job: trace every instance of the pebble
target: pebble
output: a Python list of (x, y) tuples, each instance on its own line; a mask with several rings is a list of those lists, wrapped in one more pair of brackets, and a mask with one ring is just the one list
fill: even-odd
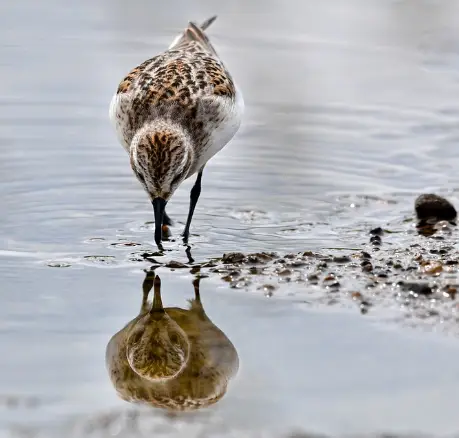
[(177, 261), (169, 261), (166, 265), (165, 263), (165, 267), (172, 269), (179, 269), (188, 268), (189, 266), (181, 262)]
[(332, 261), (336, 263), (342, 264), (351, 262), (351, 258), (348, 256), (336, 256), (332, 258)]
[(361, 264), (362, 270), (365, 272), (371, 272), (373, 270), (373, 266), (370, 261), (364, 260)]
[(402, 290), (408, 292), (412, 292), (416, 294), (421, 295), (427, 296), (432, 294), (432, 289), (429, 285), (428, 283), (422, 282), (405, 282), (401, 281), (397, 284)]
[(434, 194), (422, 194), (415, 200), (415, 209), (417, 217), (420, 221), (432, 221), (436, 222), (444, 220), (447, 221), (453, 221), (457, 218), (457, 213), (455, 208), (449, 201), (442, 197)]
[(372, 229), (370, 232), (371, 235), (378, 236), (382, 236), (384, 234), (384, 230), (380, 227), (379, 227)]
[(435, 275), (440, 274), (443, 270), (442, 262), (434, 261), (433, 262), (429, 262), (425, 264), (422, 266), (421, 271), (427, 274), (431, 275)]
[(222, 262), (227, 263), (240, 263), (244, 261), (245, 259), (245, 255), (241, 253), (238, 253), (234, 252), (232, 253), (224, 254), (222, 258)]

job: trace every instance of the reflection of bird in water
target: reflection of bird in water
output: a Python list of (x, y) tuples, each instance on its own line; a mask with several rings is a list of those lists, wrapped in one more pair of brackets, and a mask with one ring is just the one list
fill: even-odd
[[(107, 346), (106, 355), (106, 363), (110, 378), (120, 397), (127, 401), (136, 402), (145, 402), (155, 406), (172, 410), (193, 410), (213, 404), (224, 396), (229, 379), (237, 373), (239, 361), (235, 347), (222, 331), (215, 326), (207, 316), (202, 306), (199, 291), (199, 279), (194, 280), (195, 299), (190, 301), (191, 305), (189, 310), (177, 308), (164, 308), (161, 299), (161, 284), (159, 276), (150, 271), (144, 280), (142, 305), (139, 315), (112, 337)], [(148, 296), (154, 284), (154, 299), (152, 304), (148, 303)]]

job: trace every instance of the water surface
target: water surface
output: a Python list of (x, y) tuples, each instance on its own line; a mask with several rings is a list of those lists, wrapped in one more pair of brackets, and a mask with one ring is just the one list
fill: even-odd
[[(72, 421), (82, 424), (107, 412), (123, 412), (132, 407), (118, 399), (107, 377), (103, 360), (106, 343), (138, 310), (145, 263), (131, 261), (132, 253), (153, 250), (152, 210), (108, 121), (108, 104), (119, 80), (135, 65), (163, 49), (188, 20), (202, 20), (213, 14), (220, 15), (208, 33), (245, 96), (246, 114), (240, 133), (205, 169), (202, 195), (193, 221), (191, 241), (194, 259), (200, 262), (231, 251), (291, 251), (361, 248), (363, 231), (382, 223), (400, 225), (411, 213), (415, 194), (434, 190), (457, 202), (459, 157), (459, 60), (458, 1), (376, 1), (359, 0), (259, 2), (172, 1), (166, 4), (142, 1), (84, 0), (72, 5), (53, 0), (43, 2), (21, 1), (0, 4), (0, 73), (3, 87), (0, 96), (0, 274), (2, 279), (1, 338), (5, 353), (0, 370), (1, 423), (5, 436), (13, 425), (36, 427), (46, 435)], [(453, 409), (457, 402), (456, 341), (424, 334), (393, 330), (351, 314), (301, 307), (302, 289), (282, 285), (282, 297), (293, 293), (294, 300), (267, 299), (258, 291), (233, 291), (213, 277), (202, 281), (202, 292), (208, 314), (236, 345), (242, 366), (225, 399), (184, 428), (191, 434), (209, 426), (204, 418), (213, 418), (222, 434), (240, 430), (279, 429), (282, 434), (295, 429), (332, 433), (394, 431), (417, 431), (451, 433), (459, 429)], [(191, 275), (186, 271), (162, 272), (166, 305), (182, 305), (192, 296)], [(173, 232), (176, 237), (185, 225), (191, 180), (175, 194), (168, 212), (176, 222)], [(178, 242), (169, 242), (168, 258), (186, 261), (184, 249)], [(156, 412), (150, 414), (155, 425), (167, 420)], [(171, 437), (177, 432), (162, 425)]]

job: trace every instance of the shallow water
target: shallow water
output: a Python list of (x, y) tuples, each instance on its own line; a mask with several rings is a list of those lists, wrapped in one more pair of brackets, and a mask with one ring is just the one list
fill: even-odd
[[(74, 5), (52, 0), (38, 3), (26, 0), (0, 3), (0, 73), (3, 87), (0, 96), (0, 206), (1, 344), (7, 352), (0, 367), (0, 419), (3, 433), (27, 427), (46, 436), (71, 422), (82, 425), (108, 412), (124, 412), (133, 407), (118, 399), (105, 371), (104, 349), (111, 336), (138, 313), (145, 263), (133, 261), (142, 251), (154, 251), (151, 222), (153, 214), (108, 121), (108, 104), (120, 78), (133, 66), (163, 49), (189, 19), (201, 20), (215, 13), (220, 16), (208, 32), (244, 94), (247, 109), (242, 129), (230, 145), (209, 163), (204, 174), (202, 195), (192, 224), (192, 257), (199, 262), (231, 252), (324, 250), (330, 248), (357, 250), (368, 241), (368, 228), (390, 224), (397, 228), (411, 217), (414, 195), (433, 190), (458, 203), (459, 133), (459, 58), (458, 1), (378, 1), (359, 0), (259, 2), (172, 1), (159, 7), (156, 1), (83, 0)], [(377, 432), (381, 431), (451, 433), (459, 430), (454, 408), (457, 401), (456, 340), (394, 329), (344, 311), (305, 307), (302, 286), (281, 285), (282, 297), (266, 298), (257, 290), (233, 290), (214, 277), (202, 280), (202, 297), (209, 315), (234, 343), (242, 365), (226, 396), (215, 407), (199, 413), (191, 423), (170, 423), (157, 410), (143, 418), (169, 435), (209, 433), (209, 423), (221, 433), (265, 429), (286, 433), (294, 429), (330, 433)], [(164, 304), (183, 306), (192, 295), (191, 274), (180, 269), (162, 271)], [(168, 211), (177, 224), (172, 231), (176, 237), (184, 226), (191, 180), (175, 194)], [(169, 241), (167, 258), (187, 261), (183, 246)], [(398, 244), (410, 241), (410, 233), (405, 233)], [(91, 435), (83, 426), (76, 436)], [(134, 428), (122, 434), (137, 436)]]

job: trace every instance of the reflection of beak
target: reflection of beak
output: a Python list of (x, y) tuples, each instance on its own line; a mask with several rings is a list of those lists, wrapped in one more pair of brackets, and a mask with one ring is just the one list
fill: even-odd
[(161, 313), (165, 313), (161, 298), (161, 281), (159, 276), (157, 275), (154, 280), (154, 297), (152, 305), (150, 312), (150, 314), (152, 314), (156, 312)]
[(163, 220), (165, 209), (167, 202), (165, 199), (158, 197), (152, 201), (154, 211), (155, 221), (155, 241), (159, 249), (162, 250), (162, 246), (161, 242), (162, 238), (162, 230)]

